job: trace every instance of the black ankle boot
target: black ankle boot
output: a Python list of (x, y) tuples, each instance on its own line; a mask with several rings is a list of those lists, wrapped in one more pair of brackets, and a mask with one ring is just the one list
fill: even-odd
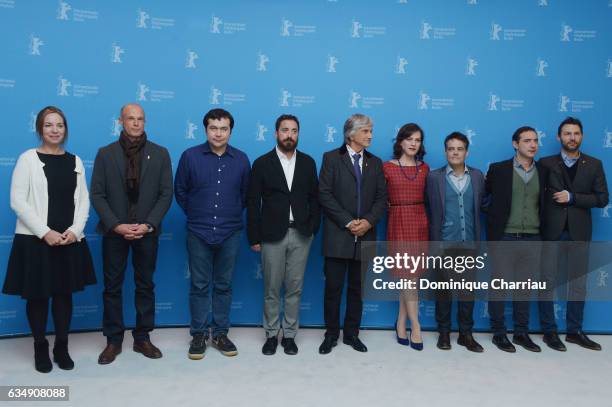
[(46, 339), (42, 342), (34, 343), (34, 352), (35, 369), (42, 373), (47, 373), (51, 371), (53, 366), (50, 359), (49, 354), (49, 344)]
[(55, 363), (57, 363), (59, 368), (66, 370), (72, 370), (74, 367), (74, 363), (70, 356), (68, 352), (68, 344), (67, 340), (56, 340), (54, 345), (53, 354)]

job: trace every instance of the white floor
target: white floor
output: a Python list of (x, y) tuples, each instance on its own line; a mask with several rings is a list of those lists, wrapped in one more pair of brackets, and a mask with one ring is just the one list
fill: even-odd
[[(521, 406), (612, 406), (612, 336), (592, 336), (604, 346), (601, 352), (589, 351), (568, 343), (568, 352), (562, 353), (551, 350), (542, 343), (539, 334), (532, 338), (543, 347), (542, 353), (536, 354), (520, 349), (514, 355), (501, 352), (490, 343), (491, 334), (475, 334), (485, 349), (484, 354), (474, 354), (455, 344), (456, 334), (452, 335), (453, 347), (452, 351), (440, 351), (435, 346), (437, 333), (424, 333), (425, 349), (421, 352), (396, 344), (392, 331), (362, 331), (360, 337), (370, 349), (364, 355), (341, 343), (328, 355), (317, 354), (323, 331), (318, 329), (302, 329), (298, 337), (299, 355), (285, 356), (280, 345), (275, 356), (263, 356), (260, 350), (264, 340), (262, 328), (233, 328), (229, 335), (239, 349), (239, 356), (228, 358), (209, 346), (204, 360), (190, 361), (186, 355), (190, 338), (186, 328), (156, 330), (151, 338), (164, 354), (161, 360), (150, 360), (131, 350), (132, 339), (127, 334), (122, 353), (111, 365), (99, 366), (96, 358), (106, 342), (100, 332), (70, 334), (70, 350), (77, 367), (72, 371), (61, 371), (56, 365), (50, 374), (40, 374), (34, 370), (32, 338), (0, 339), (0, 385), (70, 385), (70, 402), (38, 402), (33, 405), (116, 406), (244, 406), (386, 406), (462, 406), (466, 405)], [(29, 403), (3, 403), (22, 406)]]

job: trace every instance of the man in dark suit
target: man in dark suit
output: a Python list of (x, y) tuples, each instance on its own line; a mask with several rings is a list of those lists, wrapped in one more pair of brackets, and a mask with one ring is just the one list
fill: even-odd
[(103, 332), (107, 339), (107, 346), (99, 356), (98, 364), (110, 364), (121, 351), (125, 327), (123, 320), (122, 289), (129, 252), (131, 248), (135, 282), (136, 326), (132, 333), (134, 338), (133, 350), (151, 358), (162, 358), (160, 350), (151, 343), (149, 333), (154, 329), (155, 304), (153, 275), (156, 265), (159, 236), (161, 232), (161, 222), (172, 202), (172, 173), (170, 157), (166, 149), (148, 140), (144, 130), (145, 118), (143, 109), (138, 104), (127, 104), (121, 109), (120, 122), (123, 128), (118, 141), (100, 149), (95, 160), (91, 181), (91, 200), (100, 220), (97, 229), (103, 236), (104, 305)]
[(264, 281), (264, 302), (263, 325), (266, 332), (266, 341), (262, 349), (262, 354), (269, 355), (275, 354), (278, 343), (278, 334), (281, 328), (280, 315), (280, 292), (284, 285), (284, 312), (282, 322), (283, 337), (281, 343), (286, 354), (295, 355), (298, 351), (295, 339), (299, 325), (299, 311), (305, 269), (312, 240), (320, 225), (320, 213), (318, 201), (318, 183), (315, 162), (311, 157), (297, 150), (299, 131), (299, 119), (292, 115), (282, 115), (275, 121), (277, 146), (270, 152), (258, 158), (253, 164), (247, 198), (247, 231), (249, 243), (254, 251), (261, 252), (261, 257)]
[(339, 335), (341, 297), (345, 278), (348, 273), (347, 298), (343, 332), (343, 342), (361, 352), (366, 352), (367, 348), (358, 337), (362, 313), (361, 241), (376, 241), (375, 226), (383, 216), (387, 200), (387, 194), (382, 162), (379, 158), (364, 150), (371, 144), (373, 124), (370, 118), (361, 114), (353, 114), (344, 124), (344, 143), (340, 148), (324, 153), (319, 179), (319, 200), (325, 216), (324, 225), (323, 246), (325, 282), (324, 305), (324, 315), (326, 327), (325, 338), (319, 349), (319, 353), (327, 354), (336, 346)]
[[(582, 330), (583, 313), (586, 294), (586, 276), (588, 264), (588, 242), (592, 237), (591, 207), (603, 208), (608, 204), (609, 196), (606, 179), (601, 161), (580, 151), (583, 135), (582, 123), (576, 118), (568, 117), (559, 124), (557, 138), (561, 144), (560, 154), (543, 158), (539, 161), (549, 170), (548, 187), (545, 202), (543, 238), (548, 241), (574, 242), (572, 243), (547, 244), (543, 260), (543, 279), (554, 286), (555, 282), (568, 284), (567, 313), (567, 331), (566, 340), (591, 350), (601, 350), (601, 346), (587, 337)], [(558, 336), (551, 289), (543, 292), (539, 303), (540, 319), (544, 336), (544, 342), (553, 349), (565, 352), (566, 348)], [(564, 281), (558, 281), (559, 260), (564, 254), (566, 258), (568, 279)]]
[[(460, 132), (452, 132), (444, 140), (447, 165), (428, 173), (426, 191), (429, 204), (430, 238), (431, 242), (446, 242), (438, 248), (444, 249), (443, 256), (477, 256), (477, 249), (471, 242), (480, 242), (480, 211), (485, 195), (483, 175), (480, 170), (466, 165), (465, 160), (468, 154), (469, 138)], [(483, 352), (483, 347), (473, 338), (472, 331), (473, 325), (474, 291), (460, 291), (458, 300), (459, 344), (474, 352)], [(438, 290), (437, 294), (436, 307), (436, 318), (438, 325), (439, 336), (437, 347), (443, 350), (451, 350), (450, 337), (451, 324), (452, 290)], [(473, 281), (473, 276), (457, 274), (452, 270), (437, 270), (440, 279), (447, 281), (451, 278), (457, 280), (457, 277)]]
[[(540, 221), (546, 181), (546, 170), (534, 158), (538, 150), (538, 138), (536, 130), (526, 125), (516, 130), (512, 137), (512, 143), (516, 153), (512, 159), (491, 164), (486, 177), (485, 184), (489, 202), (487, 222), (487, 240), (493, 242), (505, 242), (490, 244), (492, 267), (492, 279), (499, 278), (515, 281), (526, 281), (535, 275), (540, 266)], [(540, 347), (533, 342), (528, 335), (530, 291), (513, 291), (513, 314), (514, 328), (513, 343), (521, 346), (530, 351), (541, 352)], [(506, 296), (505, 291), (490, 290), (489, 295), (489, 311), (494, 344), (500, 349), (507, 352), (516, 352), (516, 347), (507, 339), (504, 315)]]

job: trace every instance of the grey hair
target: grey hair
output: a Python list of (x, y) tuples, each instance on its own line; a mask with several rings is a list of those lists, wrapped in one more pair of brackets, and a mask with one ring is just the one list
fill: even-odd
[(356, 113), (350, 116), (345, 122), (343, 131), (344, 133), (344, 140), (346, 144), (350, 143), (350, 139), (360, 128), (372, 126), (373, 123), (370, 117), (363, 114)]

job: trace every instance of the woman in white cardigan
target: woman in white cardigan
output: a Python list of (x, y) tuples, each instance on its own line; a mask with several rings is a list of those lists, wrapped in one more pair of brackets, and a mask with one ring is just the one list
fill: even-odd
[(63, 112), (56, 107), (48, 106), (41, 110), (36, 119), (36, 129), (42, 144), (37, 148), (28, 150), (20, 155), (13, 173), (10, 194), (10, 203), (17, 216), (17, 224), (3, 289), (6, 294), (19, 295), (26, 300), (26, 312), (34, 339), (35, 361), (36, 370), (46, 373), (52, 370), (48, 342), (45, 336), (50, 298), (55, 329), (54, 360), (60, 368), (68, 370), (75, 366), (68, 352), (68, 334), (72, 313), (72, 293), (96, 282), (91, 256), (83, 234), (89, 211), (89, 200), (83, 164), (80, 158), (65, 151), (64, 144), (68, 135), (68, 125)]

